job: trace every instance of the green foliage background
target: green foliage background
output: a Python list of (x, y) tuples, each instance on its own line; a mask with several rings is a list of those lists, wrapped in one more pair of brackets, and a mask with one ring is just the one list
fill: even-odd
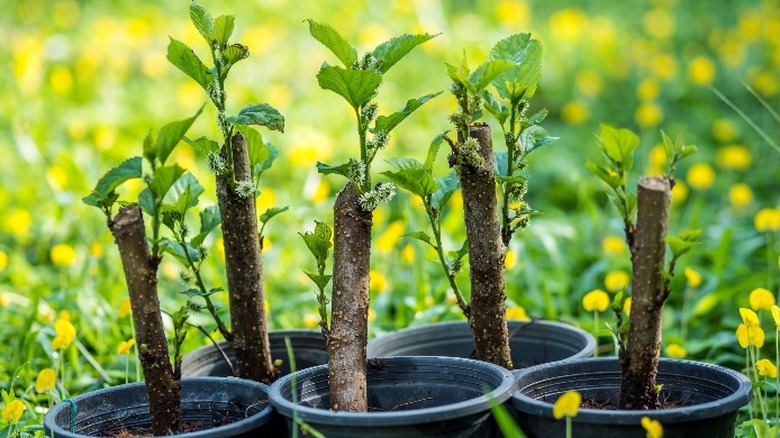
[[(263, 177), (259, 211), (274, 205), (291, 207), (266, 227), (265, 272), (273, 328), (314, 327), (317, 323), (316, 296), (302, 269), (313, 268), (298, 232), (313, 229), (315, 220), (330, 220), (330, 205), (344, 180), (316, 173), (315, 162), (339, 162), (356, 153), (351, 111), (336, 95), (320, 90), (314, 78), (323, 60), (332, 58), (307, 32), (306, 18), (333, 25), (362, 52), (399, 33), (443, 33), (414, 52), (388, 74), (382, 89), (384, 114), (401, 108), (407, 98), (447, 89), (445, 62), (458, 63), (464, 52), (474, 67), (480, 63), (495, 42), (515, 32), (530, 32), (544, 44), (542, 81), (529, 111), (548, 108), (547, 129), (561, 140), (530, 156), (528, 204), (544, 213), (512, 241), (508, 275), (509, 307), (522, 306), (530, 316), (567, 321), (592, 330), (592, 315), (581, 309), (582, 295), (603, 285), (606, 273), (630, 268), (627, 250), (616, 254), (602, 249), (603, 238), (622, 235), (621, 220), (608, 203), (603, 185), (585, 168), (585, 161), (599, 156), (594, 136), (600, 122), (631, 128), (641, 134), (636, 174), (656, 172), (660, 127), (673, 138), (679, 134), (701, 151), (678, 170), (679, 186), (673, 207), (671, 233), (693, 225), (704, 229), (702, 244), (681, 262), (702, 274), (701, 285), (688, 285), (683, 274), (676, 277), (667, 311), (665, 342), (685, 346), (688, 357), (740, 368), (745, 359), (732, 334), (751, 290), (762, 286), (778, 294), (778, 232), (757, 232), (753, 217), (762, 208), (780, 209), (780, 155), (705, 85), (711, 82), (774, 138), (780, 138), (780, 126), (742, 84), (743, 80), (775, 109), (780, 101), (780, 2), (776, 0), (651, 0), (634, 2), (553, 0), (391, 0), (219, 2), (203, 0), (212, 14), (236, 14), (235, 41), (249, 46), (251, 57), (232, 68), (228, 92), (235, 112), (247, 103), (268, 102), (286, 115), (286, 133), (263, 133), (280, 151), (280, 158)], [(139, 152), (147, 130), (194, 114), (206, 99), (199, 87), (168, 63), (164, 53), (170, 35), (198, 49), (203, 41), (189, 21), (186, 1), (3, 0), (0, 10), (0, 338), (0, 387), (35, 405), (46, 405), (47, 397), (30, 390), (38, 371), (61, 360), (51, 348), (56, 315), (67, 310), (77, 330), (76, 343), (64, 351), (65, 372), (59, 377), (70, 394), (124, 381), (126, 356), (117, 355), (117, 345), (131, 336), (130, 319), (117, 316), (118, 305), (126, 296), (117, 253), (101, 214), (80, 202), (108, 168)], [(372, 334), (413, 324), (461, 317), (431, 252), (403, 234), (426, 229), (424, 210), (403, 192), (390, 203), (375, 212)], [(447, 115), (454, 110), (454, 99), (446, 92), (413, 114), (375, 162), (380, 171), (387, 168), (383, 160), (403, 155), (423, 160), (431, 139), (448, 127)], [(171, 158), (192, 171), (211, 194), (215, 189), (204, 158), (182, 143)], [(177, 264), (163, 263), (163, 303), (173, 312), (179, 285)], [(464, 235), (457, 196), (445, 224), (451, 249)], [(213, 257), (205, 273), (214, 284), (224, 283), (218, 246), (212, 241)], [(753, 196), (747, 203), (734, 203), (728, 194), (737, 183), (747, 184)], [(715, 171), (712, 184), (696, 185), (701, 163)], [(218, 136), (206, 122), (195, 124), (190, 136)], [(190, 350), (207, 342), (195, 331), (186, 345)], [(611, 340), (603, 328), (598, 331), (606, 351)], [(216, 113), (208, 106), (201, 118), (213, 119)], [(26, 421), (37, 421), (30, 408)]]

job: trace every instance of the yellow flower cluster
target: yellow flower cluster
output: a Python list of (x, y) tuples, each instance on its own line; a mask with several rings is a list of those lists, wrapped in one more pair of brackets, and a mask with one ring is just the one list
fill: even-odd
[(65, 349), (72, 343), (76, 336), (76, 331), (71, 322), (66, 319), (60, 318), (55, 323), (55, 329), (56, 335), (53, 339), (51, 344), (53, 349)]
[(26, 407), (20, 400), (14, 400), (9, 403), (5, 407), (0, 415), (1, 419), (14, 423), (18, 422), (23, 414)]
[(582, 301), (583, 307), (586, 311), (591, 312), (602, 312), (606, 311), (610, 303), (610, 299), (607, 293), (602, 290), (597, 289), (589, 292), (583, 297)]
[(576, 416), (582, 402), (582, 398), (580, 393), (576, 391), (566, 391), (557, 399), (553, 406), (553, 415), (555, 419), (560, 419), (566, 417), (572, 418)]
[(630, 277), (628, 273), (624, 271), (612, 271), (606, 274), (604, 282), (605, 287), (608, 291), (612, 292), (616, 292), (624, 289), (628, 285), (630, 281)]
[(134, 338), (131, 338), (130, 340), (124, 341), (121, 342), (118, 347), (118, 354), (123, 355), (128, 355), (131, 349), (135, 344), (136, 342)]
[(774, 232), (780, 230), (780, 208), (764, 208), (757, 212), (754, 218), (754, 226), (758, 232)]
[(54, 390), (56, 382), (56, 371), (51, 368), (45, 368), (38, 373), (35, 384), (35, 390), (39, 393), (50, 392)]
[(649, 417), (645, 416), (646, 417), (642, 417), (640, 421), (643, 428), (647, 433), (648, 438), (663, 438), (663, 428), (660, 422)]
[(507, 308), (506, 313), (506, 318), (509, 320), (528, 320), (530, 319), (526, 311), (523, 307), (519, 306), (513, 306)]

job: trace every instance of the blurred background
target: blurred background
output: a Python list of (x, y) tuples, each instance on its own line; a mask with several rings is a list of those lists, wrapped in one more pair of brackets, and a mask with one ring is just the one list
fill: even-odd
[[(531, 32), (544, 46), (542, 80), (529, 110), (549, 109), (544, 126), (560, 140), (530, 156), (528, 204), (543, 213), (513, 239), (507, 259), (507, 291), (510, 316), (563, 320), (597, 332), (607, 355), (612, 341), (603, 324), (594, 329), (593, 314), (582, 309), (582, 298), (589, 290), (602, 289), (613, 295), (627, 285), (630, 263), (618, 214), (608, 203), (603, 184), (585, 168), (586, 160), (601, 161), (595, 136), (600, 122), (632, 129), (642, 137), (633, 177), (659, 173), (664, 161), (660, 130), (700, 149), (678, 167), (670, 229), (703, 228), (702, 243), (680, 262), (667, 309), (664, 344), (677, 346), (666, 353), (739, 367), (745, 359), (734, 338), (739, 306), (747, 306), (750, 291), (761, 286), (778, 294), (780, 207), (780, 124), (764, 104), (776, 111), (780, 102), (780, 2), (776, 0), (652, 0), (625, 2), (610, 0), (454, 0), (201, 1), (213, 15), (236, 14), (236, 30), (232, 39), (249, 47), (252, 56), (234, 66), (228, 80), (228, 113), (255, 102), (269, 102), (286, 116), (285, 133), (262, 131), (265, 140), (279, 148), (280, 157), (262, 179), (259, 211), (274, 206), (290, 208), (266, 227), (265, 280), (272, 328), (317, 327), (315, 288), (302, 272), (316, 267), (297, 233), (313, 229), (314, 220), (332, 222), (331, 203), (345, 180), (316, 173), (316, 162), (337, 164), (358, 153), (353, 114), (342, 98), (318, 87), (315, 76), (322, 62), (337, 63), (336, 58), (308, 34), (307, 17), (333, 26), (362, 53), (401, 33), (441, 33), (410, 54), (387, 75), (379, 93), (380, 114), (399, 110), (408, 99), (449, 88), (445, 63), (458, 64), (464, 56), (476, 68), (497, 41), (517, 32)], [(189, 19), (187, 1), (2, 0), (0, 23), (0, 389), (24, 391), (39, 370), (62, 360), (70, 393), (124, 381), (127, 357), (117, 353), (117, 346), (131, 336), (130, 319), (118, 310), (127, 296), (118, 256), (101, 212), (80, 202), (108, 169), (141, 152), (143, 137), (166, 123), (191, 116), (207, 100), (199, 86), (165, 60), (169, 36), (186, 42), (205, 60), (209, 52)], [(371, 335), (413, 324), (462, 318), (430, 250), (402, 234), (428, 229), (420, 203), (403, 192), (374, 212)], [(430, 140), (449, 127), (447, 117), (456, 107), (447, 91), (418, 110), (394, 131), (390, 144), (378, 157), (376, 171), (392, 156), (424, 159)], [(193, 173), (207, 189), (202, 206), (214, 204), (214, 183), (203, 156), (182, 143), (171, 157)], [(161, 287), (165, 309), (173, 312), (181, 301), (178, 263), (163, 261)], [(454, 196), (445, 220), (447, 249), (458, 250), (464, 236), (460, 197)], [(51, 348), (56, 319), (69, 319), (76, 329), (75, 345), (59, 353)], [(218, 234), (207, 242), (213, 249), (204, 273), (212, 286), (225, 284)], [(188, 135), (219, 138), (210, 103)], [(714, 86), (771, 138), (774, 147), (710, 88)], [(208, 341), (194, 330), (187, 343), (188, 351)], [(141, 183), (123, 186), (123, 199), (132, 199)], [(443, 151), (436, 166), (440, 176), (448, 171)], [(214, 326), (206, 317), (195, 319), (210, 331)], [(600, 319), (611, 324), (615, 318), (606, 312)], [(459, 279), (468, 290), (466, 271)], [(494, 143), (501, 142), (494, 123)]]

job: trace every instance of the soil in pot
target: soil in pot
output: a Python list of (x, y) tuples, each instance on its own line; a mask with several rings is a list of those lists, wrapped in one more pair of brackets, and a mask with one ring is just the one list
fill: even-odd
[[(192, 425), (212, 426), (175, 435), (184, 438), (228, 437), (243, 438), (262, 436), (274, 418), (274, 413), (267, 400), (268, 385), (240, 379), (211, 378), (191, 378), (182, 380), (182, 406), (184, 423)], [(78, 438), (142, 431), (149, 426), (149, 409), (145, 383), (134, 383), (90, 392), (74, 398), (71, 402), (62, 402), (50, 410), (44, 417), (44, 426), (47, 437)]]
[[(490, 398), (499, 404), (508, 399), (507, 391), (512, 392), (515, 384), (512, 374), (499, 366), (469, 359), (430, 356), (426, 357), (395, 357), (369, 360), (367, 373), (369, 413), (360, 413), (331, 411), (328, 390), (328, 366), (310, 368), (279, 379), (270, 389), (269, 398), (277, 411), (288, 419), (288, 425), (292, 426), (293, 415), (329, 438), (348, 437), (379, 437), (383, 438), (444, 437), (452, 438), (473, 437), (487, 438), (500, 436), (491, 415)], [(295, 382), (295, 398), (298, 403), (293, 403), (293, 378)]]
[[(290, 339), (297, 370), (327, 364), (327, 349), (320, 330), (294, 330), (274, 330), (269, 332), (269, 338), (272, 359), (282, 359), (282, 365), (279, 369), (279, 376), (290, 374), (290, 366), (285, 341), (285, 337)], [(231, 369), (222, 352), (232, 361), (234, 357), (232, 350), (226, 341), (222, 340), (217, 342), (219, 349), (212, 344), (201, 347), (185, 355), (182, 360), (182, 376), (189, 377), (215, 376), (220, 377), (234, 376)]]
[[(572, 420), (573, 437), (582, 438), (602, 438), (607, 436), (645, 438), (647, 433), (641, 426), (641, 419), (646, 416), (659, 421), (663, 425), (665, 438), (678, 438), (696, 436), (711, 438), (733, 438), (738, 409), (750, 401), (752, 386), (744, 375), (726, 368), (699, 362), (661, 358), (657, 383), (662, 386), (661, 399), (677, 405), (667, 409), (634, 411), (629, 410), (582, 408)], [(518, 423), (529, 438), (540, 437), (565, 436), (565, 421), (553, 419), (552, 405), (564, 391), (575, 390), (591, 403), (608, 405), (617, 399), (620, 385), (620, 366), (616, 357), (583, 359), (540, 365), (515, 372), (518, 386), (512, 401)]]
[[(562, 323), (537, 320), (533, 321), (509, 321), (508, 324), (513, 364), (516, 369), (544, 363), (591, 356), (595, 350), (596, 342), (592, 335), (581, 329)], [(368, 343), (367, 357), (408, 356), (416, 356), (435, 355), (468, 358), (474, 358), (474, 345), (471, 329), (467, 321), (450, 321), (407, 328), (379, 336)]]

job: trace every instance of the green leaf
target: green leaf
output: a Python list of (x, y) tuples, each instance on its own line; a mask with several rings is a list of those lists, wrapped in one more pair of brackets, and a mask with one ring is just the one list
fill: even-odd
[(308, 272), (304, 271), (307, 276), (311, 279), (320, 290), (324, 290), (326, 288), (332, 277), (331, 275), (323, 275), (315, 274)]
[(185, 134), (203, 110), (203, 105), (195, 115), (187, 119), (182, 120), (169, 123), (163, 126), (160, 130), (157, 137), (154, 148), (157, 160), (163, 165), (176, 145), (181, 141)]
[(460, 262), (468, 253), (468, 245), (467, 241), (464, 241), (464, 242), (460, 249), (456, 251), (451, 251), (447, 252), (447, 255), (453, 260), (457, 263), (461, 263)]
[(400, 237), (407, 237), (416, 239), (421, 241), (429, 245), (434, 249), (437, 248), (431, 237), (427, 233), (422, 231), (404, 234)]
[(316, 165), (319, 173), (324, 175), (335, 174), (341, 175), (349, 179), (351, 170), (357, 163), (357, 161), (351, 158), (350, 161), (339, 165), (329, 165), (319, 162)]
[(152, 129), (150, 129), (144, 139), (142, 148), (143, 152), (143, 156), (148, 162), (153, 163), (156, 158), (156, 151), (154, 138)]
[(185, 170), (177, 164), (169, 166), (165, 166), (157, 168), (153, 176), (149, 187), (156, 200), (160, 201), (164, 198), (168, 191), (179, 178), (184, 174)]
[(260, 132), (248, 126), (240, 126), (237, 130), (246, 137), (248, 150), (250, 159), (250, 165), (253, 171), (253, 178), (256, 180), (261, 176), (263, 172), (269, 169), (279, 154), (278, 150), (269, 144), (265, 144)]
[(527, 154), (552, 142), (558, 139), (558, 137), (550, 137), (546, 129), (538, 125), (531, 125), (522, 131), (519, 139), (522, 150)]
[(409, 99), (403, 109), (388, 116), (380, 116), (377, 118), (373, 132), (383, 132), (388, 133), (414, 111), (428, 101), (441, 94), (441, 92), (437, 92), (414, 99)]
[(602, 150), (609, 160), (627, 170), (631, 169), (633, 162), (633, 152), (639, 144), (639, 139), (637, 135), (628, 129), (623, 128), (617, 129), (602, 123), (599, 138)]
[(218, 287), (217, 288), (213, 288), (205, 292), (199, 289), (192, 288), (179, 292), (182, 294), (186, 295), (190, 297), (207, 297), (216, 293), (224, 291), (224, 288)]
[(351, 68), (357, 59), (357, 51), (330, 25), (319, 23), (313, 20), (308, 19), (310, 34), (318, 41), (331, 51), (343, 64), (347, 68)]
[(191, 20), (199, 32), (204, 38), (210, 46), (214, 36), (214, 31), (215, 25), (214, 20), (210, 14), (202, 5), (194, 1), (190, 1), (189, 12)]
[(238, 115), (226, 117), (228, 122), (238, 125), (258, 125), (265, 126), (272, 130), (276, 130), (280, 132), (284, 132), (284, 127), (285, 119), (278, 110), (267, 104), (266, 103), (249, 105), (242, 108)]
[(373, 54), (375, 58), (382, 61), (380, 68), (380, 73), (385, 73), (395, 64), (417, 46), (439, 35), (440, 34), (431, 35), (426, 33), (414, 35), (406, 34), (394, 38), (381, 44), (374, 49)]
[(425, 163), (424, 164), (426, 168), (432, 169), (437, 155), (440, 148), (444, 140), (445, 133), (439, 135), (430, 143)]
[(310, 232), (300, 233), (299, 234), (303, 239), (309, 250), (320, 265), (324, 266), (324, 263), (328, 256), (329, 251), (332, 245), (331, 241), (332, 231), (330, 227), (324, 222), (315, 221), (316, 225), (314, 231)]
[(397, 185), (424, 199), (438, 190), (438, 186), (432, 175), (432, 170), (413, 158), (397, 158), (388, 160), (389, 164), (397, 169), (397, 171), (387, 171), (380, 173), (387, 177)]
[(356, 112), (364, 104), (370, 99), (375, 96), (382, 79), (380, 74), (373, 71), (363, 70), (349, 70), (336, 66), (330, 66), (324, 63), (317, 75), (318, 84), (323, 89), (332, 91), (345, 98)]
[(455, 172), (451, 172), (443, 177), (437, 178), (436, 179), (439, 189), (431, 195), (431, 205), (439, 211), (442, 210), (452, 195), (456, 191), (460, 188), (460, 180)]
[(477, 68), (469, 77), (467, 85), (472, 94), (480, 94), (484, 88), (492, 82), (495, 78), (506, 70), (514, 66), (512, 62), (500, 59), (493, 60), (488, 60)]
[(139, 194), (138, 199), (138, 203), (144, 212), (151, 216), (155, 215), (157, 211), (157, 205), (155, 201), (155, 196), (149, 188), (150, 187), (145, 187)]
[(611, 188), (616, 189), (623, 185), (623, 180), (618, 175), (613, 172), (609, 168), (597, 164), (589, 160), (585, 163), (589, 170), (590, 170)]
[(187, 264), (187, 254), (194, 261), (198, 262), (201, 258), (201, 253), (195, 247), (188, 243), (184, 246), (178, 242), (167, 239), (161, 239), (161, 247), (163, 251), (173, 256), (177, 259)]
[(670, 248), (674, 258), (678, 258), (688, 252), (700, 242), (698, 240), (701, 234), (702, 230), (698, 229), (696, 230), (686, 229), (676, 236), (669, 236), (665, 237), (665, 241)]
[(469, 77), (470, 73), (467, 62), (467, 58), (464, 49), (464, 53), (462, 61), (458, 67), (445, 63), (447, 70), (449, 76), (453, 82), (463, 84), (464, 86), (468, 84)]
[(680, 149), (680, 159), (681, 159), (696, 153), (698, 150), (696, 146), (692, 145), (682, 145)]
[(273, 207), (268, 209), (263, 213), (259, 217), (259, 222), (264, 224), (268, 222), (272, 218), (280, 214), (289, 210), (289, 205), (284, 207)]
[(219, 44), (226, 44), (231, 36), (234, 30), (235, 24), (235, 16), (231, 15), (222, 15), (217, 17), (214, 24), (213, 35), (214, 39), (216, 39)]
[(200, 230), (198, 234), (191, 239), (191, 243), (196, 246), (200, 246), (209, 234), (221, 224), (221, 216), (219, 208), (215, 204), (204, 209), (200, 213)]
[(142, 157), (132, 157), (109, 171), (100, 178), (95, 188), (91, 194), (83, 199), (86, 204), (98, 207), (110, 207), (110, 205), (104, 205), (105, 200), (112, 197), (111, 195), (115, 189), (128, 180), (142, 177)]
[(667, 163), (675, 156), (675, 144), (673, 140), (662, 130), (661, 131), (662, 141), (665, 154)]
[(489, 92), (490, 91), (485, 90), (482, 95), (483, 99), (483, 106), (489, 113), (494, 116), (499, 123), (502, 127), (510, 114), (509, 110)]
[(230, 67), (231, 66), (241, 60), (248, 58), (250, 53), (248, 47), (241, 44), (232, 44), (225, 49), (223, 53), (225, 58), (229, 63)]
[(488, 59), (503, 59), (511, 62), (515, 65), (504, 72), (493, 81), (500, 96), (513, 101), (523, 97), (528, 98), (534, 94), (541, 76), (542, 56), (542, 46), (539, 40), (530, 38), (530, 34), (526, 33), (513, 35), (497, 43), (491, 51)]
[(177, 179), (170, 188), (163, 203), (171, 209), (183, 216), (191, 208), (197, 206), (200, 195), (206, 191), (203, 187), (192, 173), (188, 172)]
[(527, 122), (532, 125), (541, 123), (547, 116), (548, 114), (548, 110), (546, 109), (542, 109), (536, 113), (529, 117), (528, 116)]
[(209, 84), (212, 80), (212, 73), (198, 57), (191, 48), (182, 42), (170, 37), (170, 41), (167, 48), (167, 58), (173, 65), (196, 81), (206, 91)]
[(501, 152), (493, 152), (494, 162), (494, 171), (496, 175), (501, 176), (509, 176), (509, 165), (508, 154), (505, 150)]
[(209, 139), (205, 137), (200, 137), (196, 139), (190, 139), (186, 136), (182, 139), (192, 146), (198, 151), (204, 154), (213, 153), (219, 153), (220, 149), (219, 143), (213, 140)]

